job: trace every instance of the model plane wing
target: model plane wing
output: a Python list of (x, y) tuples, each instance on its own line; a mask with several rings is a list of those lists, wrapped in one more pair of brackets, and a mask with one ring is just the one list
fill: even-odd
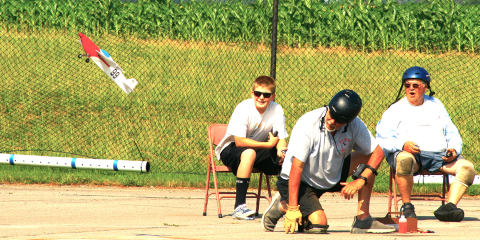
[(125, 71), (113, 60), (113, 59), (105, 50), (101, 49), (99, 50), (101, 51), (97, 51), (97, 55), (105, 62), (110, 66), (115, 68), (123, 72)]

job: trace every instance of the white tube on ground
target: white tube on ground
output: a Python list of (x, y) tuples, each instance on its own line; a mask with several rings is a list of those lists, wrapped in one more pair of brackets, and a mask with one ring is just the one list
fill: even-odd
[[(416, 175), (418, 176), (414, 176), (414, 183), (420, 184), (433, 183), (443, 183), (443, 175)], [(480, 184), (480, 175), (476, 175), (474, 179), (474, 184)], [(452, 183), (454, 180), (455, 176), (450, 175), (448, 176), (449, 180), (449, 183)]]
[(62, 157), (41, 156), (31, 155), (21, 155), (0, 153), (0, 164), (4, 164), (24, 166), (53, 167), (80, 169), (94, 169), (99, 170), (120, 171), (143, 172), (150, 172), (150, 164), (146, 161), (115, 160), (101, 159), (68, 158)]

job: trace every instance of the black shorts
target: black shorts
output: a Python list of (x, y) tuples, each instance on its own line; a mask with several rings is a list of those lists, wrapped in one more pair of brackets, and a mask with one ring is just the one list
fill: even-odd
[[(254, 167), (267, 175), (278, 175), (281, 170), (281, 165), (275, 164), (277, 156), (277, 150), (275, 146), (274, 148), (270, 149), (254, 149), (256, 153), (256, 158), (254, 163)], [(242, 147), (237, 147), (234, 142), (233, 142), (223, 149), (220, 155), (221, 161), (227, 166), (231, 168), (235, 176), (237, 175), (237, 171), (241, 160), (241, 154), (246, 150), (252, 148)]]
[[(316, 189), (303, 182), (300, 183), (298, 198), (299, 197), (298, 203), (303, 217), (306, 218), (314, 212), (320, 210), (324, 210), (319, 201), (319, 198), (326, 192), (337, 192), (341, 191), (344, 186), (339, 183), (346, 182), (349, 176), (349, 172), (351, 161), (351, 155), (349, 155), (344, 159), (344, 163), (342, 169), (340, 181), (330, 189)], [(276, 184), (281, 196), (281, 200), (289, 201), (289, 195), (288, 180), (283, 179), (283, 178), (279, 176)]]

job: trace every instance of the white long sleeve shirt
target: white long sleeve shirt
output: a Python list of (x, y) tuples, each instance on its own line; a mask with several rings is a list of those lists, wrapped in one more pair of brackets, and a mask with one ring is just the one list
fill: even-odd
[(451, 120), (446, 110), (440, 100), (430, 96), (424, 95), (424, 103), (419, 106), (411, 105), (405, 97), (386, 110), (377, 125), (377, 140), (386, 155), (402, 150), (406, 141), (413, 141), (419, 146), (420, 151), (441, 152), (449, 148), (454, 148), (459, 156), (462, 152), (462, 140), (458, 130)]

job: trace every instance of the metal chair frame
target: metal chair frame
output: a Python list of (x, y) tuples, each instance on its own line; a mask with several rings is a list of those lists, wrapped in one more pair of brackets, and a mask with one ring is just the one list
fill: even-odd
[[(217, 202), (218, 215), (219, 219), (223, 217), (221, 210), (221, 205), (220, 201), (224, 198), (236, 198), (235, 191), (219, 191), (218, 186), (217, 177), (217, 173), (231, 173), (232, 169), (226, 166), (216, 166), (216, 159), (214, 151), (214, 146), (218, 145), (225, 135), (228, 125), (226, 124), (211, 124), (208, 129), (209, 142), (209, 146), (210, 152), (208, 158), (208, 166), (207, 175), (203, 216), (206, 216), (208, 200), (209, 196), (210, 196), (215, 194)], [(260, 202), (260, 198), (267, 199), (271, 204), (272, 198), (270, 182), (270, 176), (266, 175), (265, 176), (267, 187), (268, 195), (266, 196), (261, 195), (262, 185), (262, 180), (264, 173), (253, 167), (252, 173), (259, 173), (259, 184), (257, 193), (251, 192), (247, 192), (247, 198), (256, 198), (256, 216), (258, 216)], [(210, 186), (210, 177), (213, 173), (213, 177), (214, 187), (215, 191), (209, 193)]]
[[(443, 173), (439, 171), (433, 173), (429, 173), (423, 170), (422, 175), (443, 175), (443, 179), (442, 194), (421, 194), (411, 195), (411, 200), (437, 201), (442, 201), (443, 206), (447, 200), (446, 198), (446, 194), (449, 190), (449, 181), (448, 174)], [(398, 207), (398, 203), (401, 199), (397, 198), (401, 196), (397, 192), (396, 177), (396, 173), (394, 169), (390, 168), (389, 192), (388, 195), (388, 210), (387, 217), (391, 217), (394, 213), (398, 218), (400, 214)], [(392, 201), (393, 199), (395, 211), (392, 213)]]

